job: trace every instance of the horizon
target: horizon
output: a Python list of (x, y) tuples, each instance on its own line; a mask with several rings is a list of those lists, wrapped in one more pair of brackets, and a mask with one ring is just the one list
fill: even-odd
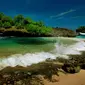
[(48, 1), (44, 0), (20, 0), (16, 1), (18, 0), (12, 0), (14, 1), (8, 0), (7, 2), (4, 0), (0, 2), (0, 12), (2, 12), (12, 17), (18, 14), (22, 14), (22, 15), (31, 17), (33, 20), (38, 21), (39, 21), (39, 20), (44, 22), (45, 24), (45, 25), (53, 27), (61, 27), (68, 28), (74, 30), (80, 26), (81, 26), (85, 25), (85, 10), (84, 12), (85, 8), (85, 1), (83, 0), (74, 0), (76, 1), (72, 0), (70, 1), (66, 0), (62, 1), (63, 0), (58, 1), (60, 0), (48, 0), (50, 1), (46, 0)]

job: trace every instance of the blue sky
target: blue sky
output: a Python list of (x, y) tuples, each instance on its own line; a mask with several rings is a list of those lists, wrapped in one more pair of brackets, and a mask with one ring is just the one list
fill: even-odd
[(85, 0), (0, 0), (0, 11), (3, 12), (8, 15), (15, 16), (17, 14), (23, 14), (25, 16), (29, 16), (33, 19), (36, 20), (40, 20), (44, 21), (46, 25), (54, 27), (54, 26), (57, 27), (64, 27), (72, 29), (76, 29), (78, 27), (82, 25), (85, 25)]

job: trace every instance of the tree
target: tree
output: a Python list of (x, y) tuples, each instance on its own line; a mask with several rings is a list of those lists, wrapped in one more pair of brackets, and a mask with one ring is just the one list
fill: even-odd
[(21, 23), (17, 23), (15, 27), (18, 29), (24, 29), (24, 27)]
[(15, 25), (17, 23), (23, 23), (24, 19), (24, 16), (22, 15), (16, 15), (18, 16), (14, 17), (14, 21)]
[(37, 31), (38, 27), (37, 25), (29, 24), (26, 26), (27, 31), (31, 33), (32, 34), (38, 34), (38, 29)]
[(32, 24), (37, 25), (35, 21), (34, 21), (29, 17), (27, 17), (23, 20), (28, 23), (24, 24), (26, 25), (27, 24)]
[(29, 23), (26, 27), (27, 31), (31, 33), (31, 34), (35, 34), (40, 36), (41, 35), (50, 35), (51, 31), (52, 33), (52, 28), (47, 27), (43, 26), (42, 27), (38, 25), (30, 24)]
[(30, 17), (26, 17), (25, 20), (26, 20), (30, 23), (34, 22), (33, 21)]
[(14, 24), (13, 19), (11, 17), (7, 16), (3, 16), (1, 20), (4, 25), (5, 22), (9, 22), (13, 27)]
[(4, 13), (0, 13), (0, 21), (4, 15)]
[(4, 28), (9, 28), (13, 26), (13, 28), (15, 28), (19, 31), (21, 31), (17, 29), (25, 29), (26, 33), (28, 30), (28, 33), (32, 34), (30, 35), (41, 36), (45, 36), (46, 34), (46, 36), (51, 34), (52, 30), (52, 28), (46, 27), (42, 21), (37, 21), (39, 22), (33, 21), (30, 17), (26, 17), (26, 18), (22, 15), (18, 15), (13, 18), (15, 19), (10, 18), (12, 17), (7, 16), (2, 13), (0, 13), (0, 29), (1, 27)]
[(30, 23), (28, 20), (28, 19), (25, 18), (22, 23), (24, 25), (26, 25)]
[(76, 32), (81, 32), (85, 33), (85, 26), (80, 26), (77, 30), (76, 28)]
[(5, 22), (3, 25), (4, 28), (8, 28), (12, 27), (10, 23), (9, 22)]
[(44, 23), (42, 21), (38, 21), (37, 23), (36, 21), (36, 25), (40, 26), (40, 27), (44, 26)]
[(48, 35), (46, 36), (51, 35), (52, 31), (52, 28), (44, 26), (42, 26), (41, 28), (40, 26), (40, 31), (41, 35)]

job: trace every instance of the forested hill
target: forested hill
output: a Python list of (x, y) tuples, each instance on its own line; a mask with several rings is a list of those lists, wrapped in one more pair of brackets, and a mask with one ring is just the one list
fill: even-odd
[(25, 17), (22, 15), (18, 15), (13, 18), (9, 17), (11, 16), (7, 16), (3, 13), (0, 13), (0, 35), (3, 36), (13, 36), (26, 37), (24, 36), (29, 37), (48, 37), (49, 35), (49, 37), (53, 36), (57, 37), (58, 36), (71, 37), (76, 36), (75, 32), (71, 30), (64, 28), (54, 28), (46, 26), (45, 25), (42, 21), (34, 21), (30, 18), (29, 17)]

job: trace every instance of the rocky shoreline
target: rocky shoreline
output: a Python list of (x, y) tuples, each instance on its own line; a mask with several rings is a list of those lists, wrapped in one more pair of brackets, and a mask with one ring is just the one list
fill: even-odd
[[(43, 80), (46, 79), (50, 79), (48, 80), (52, 81), (52, 75), (56, 74), (57, 76), (58, 74), (58, 70), (61, 66), (60, 64), (60, 66), (56, 64), (50, 63), (40, 63), (42, 64), (34, 65), (33, 65), (29, 67), (22, 67), (18, 66), (14, 67), (7, 67), (4, 69), (0, 71), (0, 85), (44, 85), (44, 84)], [(43, 66), (42, 67), (42, 68), (39, 67)]]

